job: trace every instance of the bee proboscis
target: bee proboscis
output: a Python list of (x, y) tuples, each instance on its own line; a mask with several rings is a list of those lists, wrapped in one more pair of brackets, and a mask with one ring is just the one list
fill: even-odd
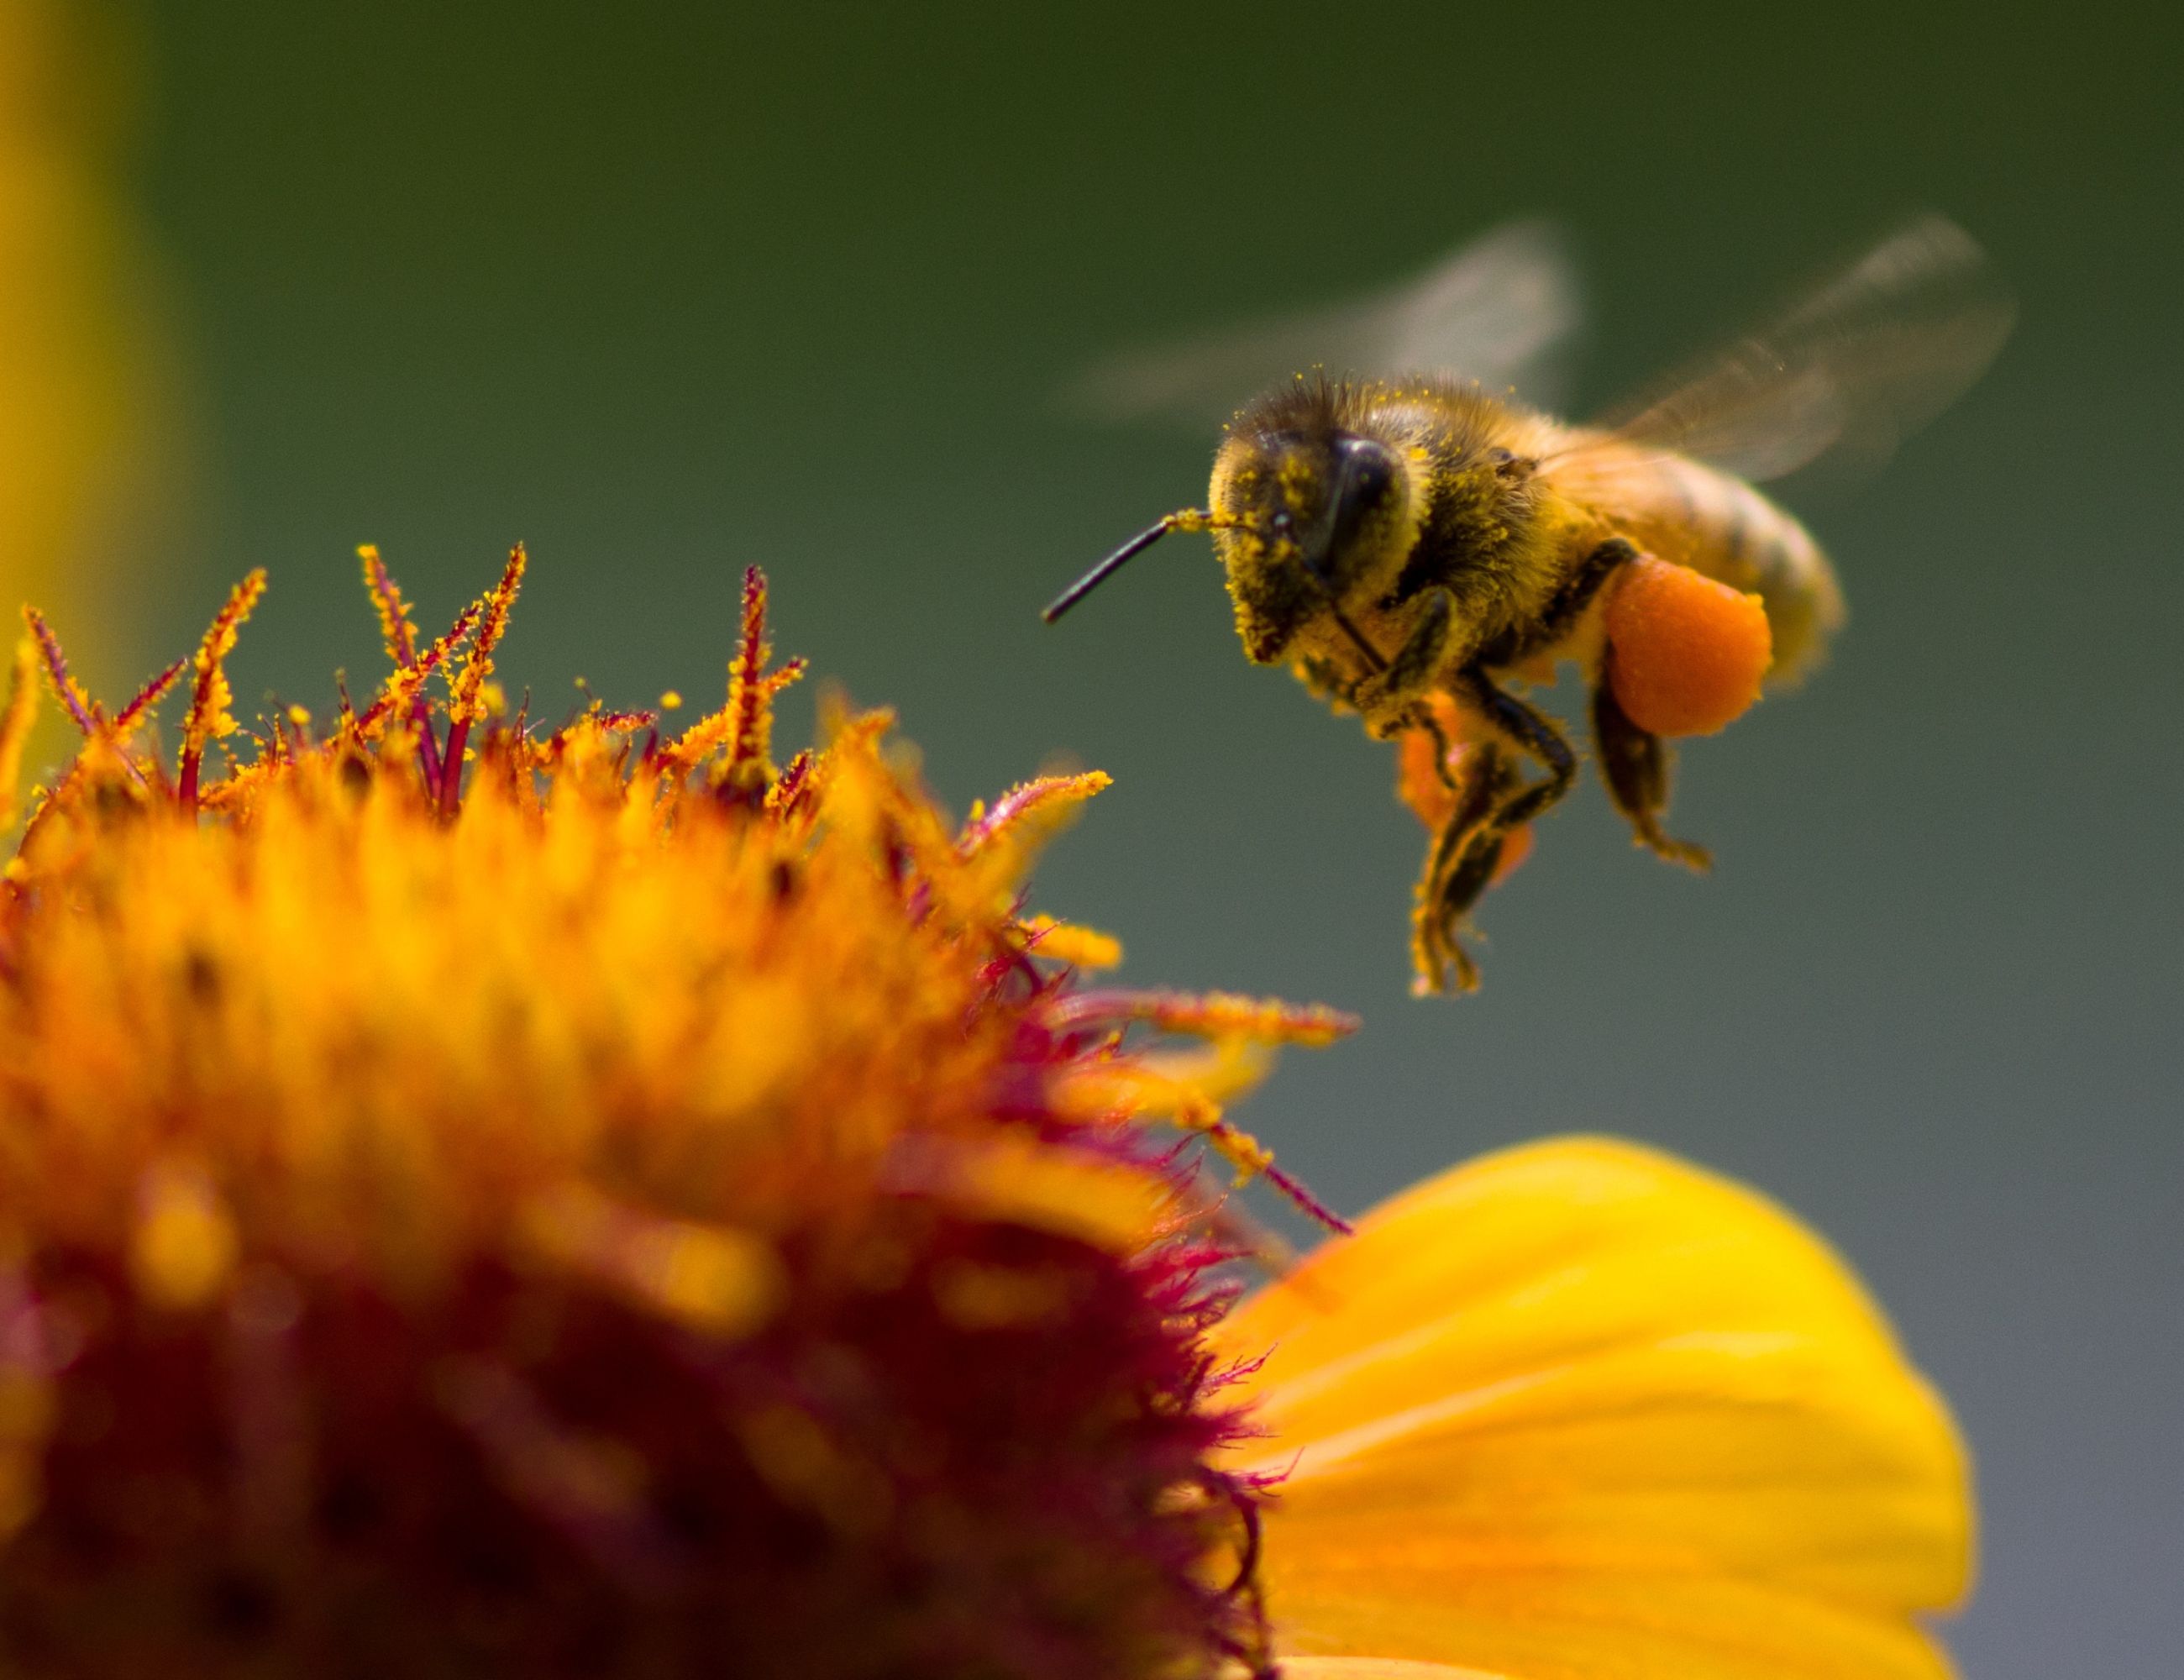
[(1315, 693), (1358, 713), (1376, 737), (1428, 737), (1446, 807), (1418, 888), (1412, 948), (1420, 991), (1472, 990), (1478, 971), (1457, 935), (1515, 836), (1568, 793), (1579, 759), (1562, 725), (1524, 698), (1523, 685), (1574, 660), (1588, 676), (1595, 758), (1610, 796), (1640, 843), (1667, 859), (1704, 868), (1706, 853), (1666, 833), (1673, 734), (1710, 729), (1631, 715), (1638, 666), (1711, 653), (1702, 643), (1644, 643), (1636, 628), (1609, 634), (1607, 606), (1641, 569), (1677, 568), (1757, 598), (1765, 614), (1751, 690), (1795, 681), (1816, 665), (1845, 614), (1834, 570), (1801, 520), (1752, 487), (1821, 463), (1876, 459), (1972, 383), (2005, 339), (2014, 314), (1970, 235), (1944, 218), (1911, 220), (1763, 329), (1603, 420), (1572, 426), (1502, 393), (1566, 337), (1576, 311), (1558, 242), (1540, 224), (1521, 224), (1487, 236), (1405, 289), (1331, 313), (1118, 364), (1091, 393), (1117, 416), (1188, 413), (1252, 362), (1295, 343), (1317, 364), (1234, 412), (1215, 459), (1207, 506), (1169, 515), (1107, 557), (1045, 609), (1050, 623), (1162, 535), (1208, 531), (1224, 565), (1240, 635), (1252, 661), (1288, 664)]

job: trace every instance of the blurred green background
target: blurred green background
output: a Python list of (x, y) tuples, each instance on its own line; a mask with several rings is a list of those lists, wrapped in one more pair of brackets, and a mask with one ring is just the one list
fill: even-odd
[[(328, 669), (377, 670), (352, 548), (374, 540), (436, 621), (482, 587), (516, 537), (536, 561), (503, 669), (554, 712), (580, 673), (615, 704), (719, 687), (743, 565), (770, 568), (783, 648), (902, 715), (955, 805), (1068, 754), (1118, 778), (1043, 872), (1041, 903), (1123, 934), (1129, 979), (1309, 996), (1363, 1012), (1356, 1041), (1288, 1064), (1248, 1118), (1322, 1193), (1352, 1209), (1466, 1152), (1546, 1130), (1602, 1127), (1662, 1142), (1772, 1188), (1843, 1244), (1960, 1408), (1981, 1461), (1987, 1528), (1981, 1596), (1949, 1637), (1986, 1680), (2168, 1674), (2184, 1641), (2184, 1262), (2180, 916), (2179, 434), (2182, 31), (2170, 13), (1984, 8), (1308, 7), (869, 8), (195, 0), (140, 12), (146, 104), (131, 181), (164, 264), (191, 423), (157, 539), (126, 558), (137, 644), (94, 672), (109, 689), (192, 639), (230, 578), (264, 564), (274, 590), (235, 663), (238, 695), (324, 698)], [(1486, 990), (1453, 1004), (1407, 997), (1405, 918), (1423, 836), (1390, 798), (1389, 753), (1240, 654), (1203, 542), (1176, 540), (1058, 631), (1036, 609), (1106, 546), (1201, 492), (1212, 441), (1087, 428), (1057, 414), (1048, 393), (1097, 351), (1380, 283), (1511, 214), (1566, 217), (1595, 287), (1588, 398), (1607, 398), (1907, 209), (1944, 208), (1986, 241), (2023, 301), (2020, 333), (1990, 378), (1866, 489), (1813, 515), (1848, 585), (1854, 622), (1820, 680), (1687, 753), (1675, 826), (1715, 846), (1721, 866), (1702, 882), (1642, 857), (1591, 789), (1546, 825), (1536, 860), (1485, 905)]]

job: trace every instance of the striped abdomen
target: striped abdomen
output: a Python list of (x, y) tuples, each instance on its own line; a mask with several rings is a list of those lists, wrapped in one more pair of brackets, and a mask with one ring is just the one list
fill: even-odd
[(1832, 568), (1801, 521), (1741, 480), (1687, 458), (1646, 451), (1603, 441), (1599, 447), (1573, 451), (1549, 469), (1557, 488), (1591, 507), (1638, 546), (1658, 557), (1762, 597), (1769, 619), (1775, 655), (1769, 683), (1793, 681), (1818, 665), (1830, 635), (1843, 623), (1846, 608)]

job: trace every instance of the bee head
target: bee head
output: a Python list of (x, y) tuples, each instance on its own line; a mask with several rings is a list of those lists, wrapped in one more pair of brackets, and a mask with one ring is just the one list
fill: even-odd
[(1212, 524), (1248, 655), (1261, 663), (1279, 659), (1304, 623), (1354, 597), (1381, 595), (1392, 584), (1416, 531), (1411, 479), (1398, 450), (1377, 438), (1343, 428), (1232, 431), (1216, 461), (1212, 488)]
[(1379, 597), (1392, 587), (1417, 534), (1418, 513), (1410, 466), (1400, 444), (1372, 435), (1348, 386), (1305, 379), (1239, 417), (1217, 454), (1209, 507), (1172, 513), (1104, 559), (1045, 609), (1046, 621), (1054, 622), (1133, 558), (1172, 531), (1213, 532), (1248, 655), (1262, 663), (1278, 660), (1306, 624), (1351, 600)]

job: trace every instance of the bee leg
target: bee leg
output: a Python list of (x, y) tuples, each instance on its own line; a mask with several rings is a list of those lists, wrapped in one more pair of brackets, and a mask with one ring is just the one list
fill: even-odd
[(1309, 656), (1298, 663), (1298, 673), (1312, 693), (1339, 708), (1362, 713), (1365, 708), (1360, 696), (1361, 681), (1346, 676), (1330, 661)]
[(1433, 590), (1415, 625), (1378, 681), (1381, 690), (1390, 698), (1409, 700), (1422, 693), (1435, 676), (1449, 642), (1454, 612), (1454, 599), (1446, 589)]
[(1476, 989), (1476, 966), (1457, 943), (1454, 930), (1491, 882), (1510, 832), (1541, 815), (1567, 794), (1576, 779), (1577, 756), (1559, 728), (1549, 719), (1474, 671), (1457, 692), (1523, 753), (1545, 765), (1547, 774), (1535, 782), (1521, 785), (1499, 752), (1486, 755), (1483, 772), (1437, 843), (1428, 872), (1415, 943), (1422, 990), (1444, 990), (1447, 969), (1454, 969), (1457, 990)]
[(1507, 792), (1513, 778), (1499, 747), (1483, 742), (1465, 756), (1457, 805), (1431, 846), (1416, 890), (1412, 943), (1416, 990), (1421, 994), (1476, 990), (1479, 980), (1476, 964), (1457, 939), (1456, 926), (1486, 885), (1500, 857), (1500, 840), (1482, 849), (1471, 843)]
[(1711, 856), (1704, 848), (1669, 837), (1660, 823), (1669, 801), (1672, 762), (1671, 749), (1659, 737), (1641, 728), (1624, 711), (1604, 676), (1593, 691), (1591, 704), (1592, 728), (1600, 769), (1612, 800), (1631, 825), (1637, 842), (1665, 859), (1702, 871), (1710, 868)]
[(1447, 590), (1435, 590), (1395, 657), (1361, 689), (1368, 704), (1374, 734), (1384, 739), (1416, 725), (1416, 703), (1435, 680), (1449, 646), (1454, 617), (1454, 602)]
[[(1412, 988), (1420, 995), (1453, 990), (1468, 993), (1479, 989), (1479, 966), (1461, 943), (1457, 930), (1471, 908), (1492, 880), (1502, 854), (1505, 836), (1475, 834), (1445, 867), (1421, 910), (1413, 954), (1424, 956)], [(1452, 988), (1449, 982), (1451, 971), (1455, 977)]]
[(1466, 686), (1466, 697), (1485, 718), (1524, 752), (1546, 768), (1546, 776), (1518, 791), (1492, 815), (1491, 826), (1501, 833), (1532, 821), (1566, 796), (1576, 781), (1577, 756), (1558, 726), (1538, 710), (1501, 690), (1485, 676), (1474, 673)]

